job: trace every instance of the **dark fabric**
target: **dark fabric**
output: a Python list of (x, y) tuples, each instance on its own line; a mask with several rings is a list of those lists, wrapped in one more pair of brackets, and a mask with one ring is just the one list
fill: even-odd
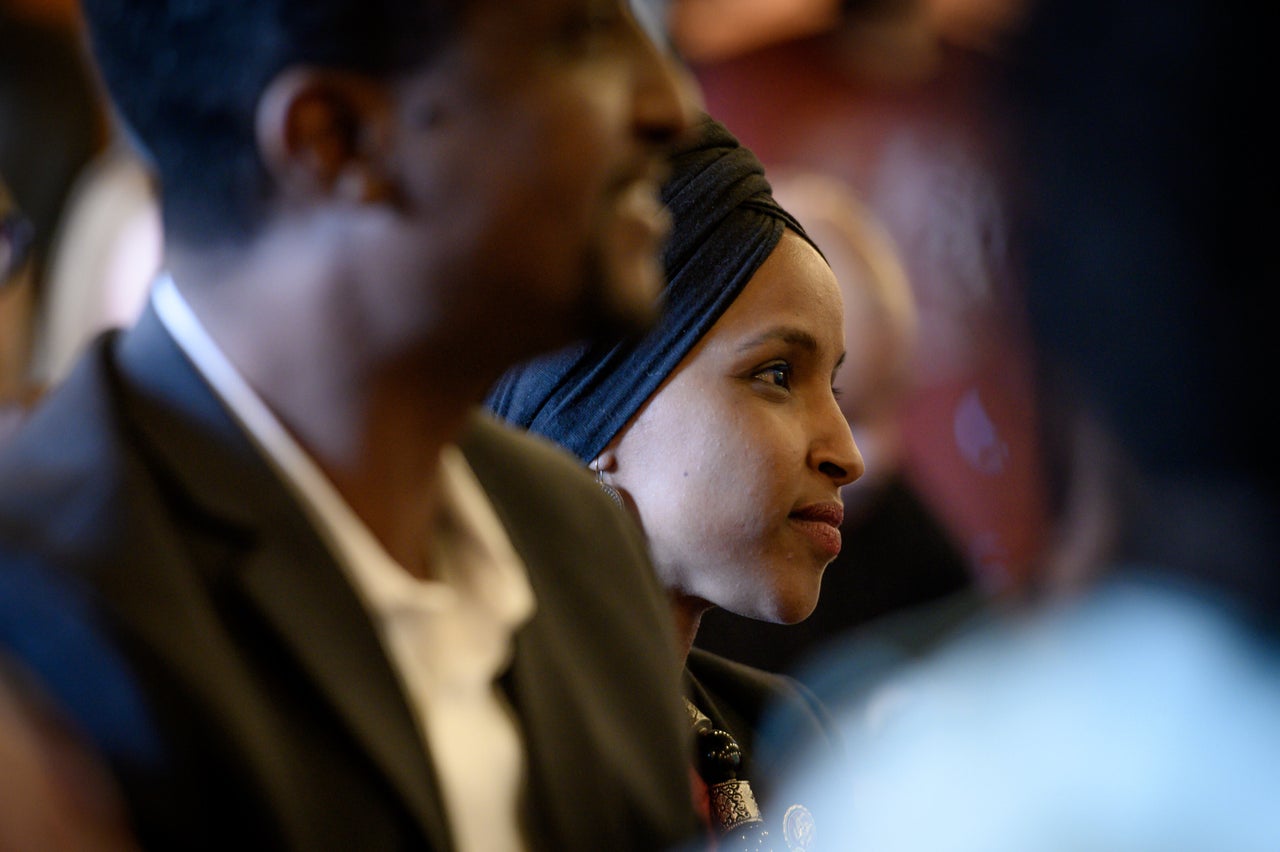
[(661, 194), (673, 218), (673, 230), (663, 255), (667, 284), (663, 293), (663, 313), (656, 327), (640, 339), (614, 344), (580, 344), (513, 369), (495, 385), (486, 404), (497, 416), (561, 444), (586, 462), (595, 458), (647, 400), (728, 307), (773, 250), (787, 227), (808, 240), (801, 226), (774, 201), (760, 161), (720, 124), (706, 116), (695, 135), (672, 156), (672, 173)]
[(1188, 582), (1227, 590), (1273, 633), (1280, 634), (1280, 537), (1274, 520), (1280, 510), (1280, 423), (1272, 391), (1280, 382), (1280, 336), (1275, 332), (1275, 234), (1280, 224), (1276, 156), (1268, 110), (1258, 109), (1259, 83), (1272, 80), (1270, 31), (1226, 5), (1195, 0), (1151, 0), (1119, 6), (1101, 0), (1039, 4), (1010, 55), (1018, 64), (1010, 82), (1023, 110), (1021, 129), (1031, 215), (1022, 217), (1028, 312), (1032, 333), (1050, 378), (1045, 393), (1063, 393), (1058, 374), (1068, 375), (1137, 471), (1127, 477), (1125, 536), (1117, 561), (1154, 564)]
[(686, 696), (719, 728), (731, 734), (742, 750), (743, 761), (739, 776), (749, 781), (768, 821), (780, 817), (770, 800), (775, 784), (780, 781), (792, 760), (811, 748), (840, 748), (840, 740), (829, 715), (820, 701), (803, 685), (794, 679), (747, 666), (694, 647), (690, 652), (686, 665)]
[[(107, 760), (122, 787), (136, 830), (147, 849), (448, 850), (451, 840), (429, 755), (369, 616), (303, 512), (149, 311), (137, 329), (97, 342), (70, 377), (37, 409), (0, 458), (0, 638), (8, 651), (37, 674)], [(680, 681), (667, 604), (644, 557), (642, 537), (569, 457), (544, 443), (478, 418), (462, 447), (529, 570), (539, 609), (517, 636), (513, 662), (504, 682), (527, 742), (531, 782), (527, 813), (536, 849), (574, 850), (671, 848), (696, 829), (687, 778), (688, 724), (677, 699)]]

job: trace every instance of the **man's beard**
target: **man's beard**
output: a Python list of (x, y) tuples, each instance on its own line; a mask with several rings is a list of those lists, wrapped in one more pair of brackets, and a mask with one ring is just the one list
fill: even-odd
[(577, 311), (571, 322), (574, 337), (587, 343), (609, 345), (640, 337), (653, 328), (661, 312), (663, 299), (660, 287), (651, 298), (642, 298), (633, 291), (637, 288), (619, 285), (615, 278), (624, 272), (611, 270), (600, 247), (600, 241), (594, 241), (585, 263), (584, 285)]

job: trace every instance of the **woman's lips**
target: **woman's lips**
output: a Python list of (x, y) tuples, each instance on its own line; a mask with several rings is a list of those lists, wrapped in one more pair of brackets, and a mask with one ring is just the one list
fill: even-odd
[(789, 518), (794, 527), (810, 540), (818, 551), (832, 558), (839, 554), (842, 544), (840, 525), (843, 519), (843, 506), (838, 503), (819, 503), (809, 505), (791, 513)]

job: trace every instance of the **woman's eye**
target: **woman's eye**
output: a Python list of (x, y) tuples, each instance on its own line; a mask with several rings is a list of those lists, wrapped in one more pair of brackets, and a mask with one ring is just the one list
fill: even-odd
[(766, 365), (755, 374), (754, 378), (760, 379), (775, 387), (783, 389), (791, 389), (792, 369), (791, 365), (783, 362)]

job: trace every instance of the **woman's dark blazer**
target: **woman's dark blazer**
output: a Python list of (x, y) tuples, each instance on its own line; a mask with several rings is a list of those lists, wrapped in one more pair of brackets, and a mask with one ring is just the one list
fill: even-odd
[(686, 693), (697, 707), (710, 718), (713, 724), (733, 735), (744, 755), (740, 776), (749, 780), (768, 820), (773, 819), (771, 793), (790, 769), (790, 764), (809, 749), (842, 747), (833, 721), (814, 694), (795, 679), (742, 664), (699, 648), (692, 648), (686, 663)]

